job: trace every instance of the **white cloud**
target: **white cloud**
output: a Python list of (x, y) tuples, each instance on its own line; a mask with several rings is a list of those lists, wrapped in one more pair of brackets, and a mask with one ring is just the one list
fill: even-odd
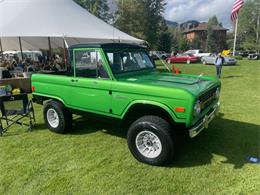
[(179, 22), (180, 23), (189, 20), (208, 21), (209, 18), (215, 15), (216, 15), (219, 21), (223, 23), (224, 27), (228, 28), (232, 28), (232, 25), (230, 21), (230, 16), (231, 10), (234, 0), (165, 0), (166, 4), (167, 2), (165, 13), (164, 15), (166, 19), (173, 21)]

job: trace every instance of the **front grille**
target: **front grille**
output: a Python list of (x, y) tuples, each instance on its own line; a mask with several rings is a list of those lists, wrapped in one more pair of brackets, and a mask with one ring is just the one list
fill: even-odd
[(213, 88), (199, 96), (199, 100), (201, 103), (201, 111), (202, 111), (208, 107), (210, 105), (216, 100), (216, 91), (217, 87)]

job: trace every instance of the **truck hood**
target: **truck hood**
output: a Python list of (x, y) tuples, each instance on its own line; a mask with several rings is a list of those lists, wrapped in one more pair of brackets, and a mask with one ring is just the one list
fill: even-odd
[(126, 75), (122, 76), (122, 75), (116, 80), (123, 82), (128, 82), (138, 84), (154, 86), (169, 88), (174, 88), (187, 90), (188, 91), (194, 95), (196, 95), (200, 94), (203, 90), (208, 89), (214, 86), (218, 85), (219, 81), (210, 77), (206, 77), (201, 75), (193, 75), (181, 74), (163, 73), (155, 71), (153, 72), (148, 72), (144, 74)]

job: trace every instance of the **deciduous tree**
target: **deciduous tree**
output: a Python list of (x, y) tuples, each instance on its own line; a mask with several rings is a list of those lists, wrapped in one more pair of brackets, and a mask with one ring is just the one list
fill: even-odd
[(257, 0), (247, 0), (249, 1), (245, 1), (245, 3), (240, 12), (238, 16), (239, 17), (238, 28), (238, 38), (240, 41), (242, 46), (246, 49), (251, 49), (260, 50), (260, 2)]

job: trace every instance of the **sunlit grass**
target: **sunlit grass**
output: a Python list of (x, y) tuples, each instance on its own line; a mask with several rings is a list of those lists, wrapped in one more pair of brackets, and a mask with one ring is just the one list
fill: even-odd
[[(249, 156), (260, 157), (260, 148), (259, 144), (260, 136), (260, 61), (253, 61), (241, 60), (237, 66), (223, 67), (221, 101), (222, 105), (220, 117), (213, 121), (208, 130), (196, 138), (183, 143), (173, 164), (168, 167), (153, 167), (137, 162), (130, 153), (126, 145), (125, 133), (119, 126), (109, 123), (103, 123), (76, 116), (76, 120), (70, 133), (65, 135), (60, 135), (49, 132), (44, 126), (41, 106), (35, 104), (37, 123), (35, 129), (30, 133), (26, 132), (26, 128), (13, 128), (0, 139), (0, 194), (127, 194), (244, 194), (260, 194), (260, 164), (251, 164), (245, 159)], [(200, 74), (215, 76), (215, 67), (210, 65), (194, 64), (176, 64), (175, 66), (185, 73)]]

